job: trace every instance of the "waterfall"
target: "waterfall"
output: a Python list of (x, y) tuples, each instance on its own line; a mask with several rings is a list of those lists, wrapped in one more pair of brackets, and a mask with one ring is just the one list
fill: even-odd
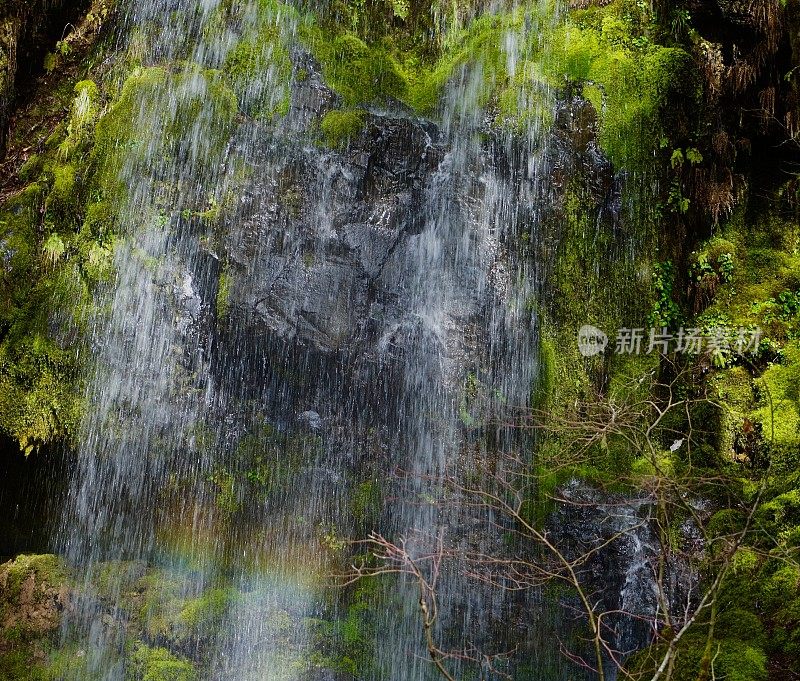
[[(481, 62), (460, 65), (446, 85), (437, 114), (425, 120), (392, 103), (364, 112), (364, 128), (345, 152), (315, 144), (319, 118), (335, 101), (319, 68), (297, 38), (304, 11), (257, 0), (235, 6), (218, 1), (148, 0), (128, 3), (120, 32), (119, 59), (135, 63), (134, 85), (127, 81), (108, 119), (126, 134), (111, 133), (105, 171), (117, 202), (116, 280), (102, 292), (92, 338), (93, 366), (81, 446), (58, 542), (82, 581), (80, 596), (65, 619), (63, 637), (86, 654), (91, 675), (121, 680), (149, 651), (168, 646), (176, 659), (200, 660), (203, 679), (301, 679), (326, 668), (319, 642), (325, 621), (346, 616), (347, 600), (324, 587), (326, 573), (345, 541), (374, 524), (422, 552), (431, 538), (446, 533), (455, 546), (491, 545), (497, 538), (471, 536), (472, 513), (456, 504), (440, 505), (444, 476), (466, 471), (475, 450), (487, 447), (475, 424), (488, 427), (500, 452), (520, 445), (511, 430), (491, 424), (505, 406), (528, 407), (539, 377), (537, 301), (547, 281), (547, 262), (519, 244), (541, 242), (539, 230), (555, 191), (549, 180), (557, 152), (547, 120), (557, 108), (556, 96), (543, 86), (535, 101), (544, 114), (514, 132), (495, 129), (483, 94), (487, 74)], [(422, 640), (414, 588), (398, 580), (386, 587), (375, 615), (373, 678), (406, 681), (434, 678)], [(485, 626), (483, 643), (491, 645), (491, 628), (502, 628), (514, 605), (506, 595), (466, 586), (452, 573), (442, 576), (440, 629), (444, 638)], [(555, 18), (545, 2), (507, 33), (501, 47), (512, 78), (524, 57), (525, 37)], [(548, 659), (527, 678), (555, 679), (562, 665), (554, 645)], [(141, 617), (147, 640), (131, 652), (124, 621)], [(257, 66), (231, 90), (221, 81), (246, 59)]]

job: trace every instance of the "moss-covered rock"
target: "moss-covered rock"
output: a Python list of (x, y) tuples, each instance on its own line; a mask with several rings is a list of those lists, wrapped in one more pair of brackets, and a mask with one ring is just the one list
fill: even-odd
[[(5, 266), (0, 279), (3, 292), (0, 308), (0, 427), (14, 438), (27, 453), (56, 440), (70, 440), (76, 432), (83, 412), (79, 346), (73, 348), (76, 334), (86, 324), (91, 304), (91, 288), (108, 273), (110, 254), (108, 234), (81, 229), (92, 181), (89, 157), (95, 124), (102, 107), (97, 84), (80, 76), (75, 63), (93, 47), (110, 12), (112, 3), (96, 0), (66, 39), (74, 55), (63, 59), (60, 67), (48, 76), (48, 82), (37, 85), (28, 106), (18, 114), (10, 135), (13, 156), (21, 159), (15, 176), (5, 179), (6, 197), (0, 206), (0, 241)], [(38, 149), (40, 153), (27, 155), (30, 148)]]
[(59, 628), (62, 612), (69, 602), (68, 577), (63, 564), (54, 555), (22, 555), (0, 567), (0, 676), (11, 681), (41, 680), (52, 678), (46, 673), (47, 657), (51, 641)]
[[(290, 27), (302, 21), (296, 9), (283, 3), (262, 0), (254, 6), (254, 16), (244, 21), (244, 29), (232, 50), (228, 53), (222, 70), (229, 79), (238, 99), (240, 108), (245, 114), (260, 120), (269, 121), (275, 116), (285, 114), (289, 106), (292, 65), (289, 50), (291, 35)], [(234, 23), (233, 9), (221, 7), (218, 19), (221, 25), (226, 26)]]
[(327, 113), (323, 118), (320, 124), (320, 129), (326, 144), (331, 148), (338, 149), (346, 147), (363, 129), (365, 118), (365, 112), (358, 110), (339, 111), (335, 110)]
[(131, 681), (194, 681), (197, 677), (197, 673), (192, 663), (184, 658), (177, 657), (164, 648), (156, 647), (150, 647), (142, 643), (137, 643), (131, 659), (127, 678)]

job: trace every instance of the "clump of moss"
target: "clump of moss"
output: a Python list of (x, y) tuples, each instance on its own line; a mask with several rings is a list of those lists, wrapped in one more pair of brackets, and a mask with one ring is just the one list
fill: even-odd
[[(162, 163), (176, 162), (211, 169), (217, 167), (228, 142), (238, 107), (236, 98), (220, 72), (190, 67), (175, 74), (162, 66), (136, 70), (124, 83), (121, 94), (112, 107), (97, 125), (93, 157), (100, 174), (100, 183), (107, 199), (124, 199), (127, 176), (149, 177), (154, 159)], [(194, 134), (202, 128), (203, 134)]]
[(460, 69), (470, 64), (476, 64), (482, 71), (482, 90), (478, 99), (483, 105), (489, 100), (498, 81), (505, 76), (505, 57), (502, 38), (506, 30), (510, 29), (510, 18), (503, 16), (484, 16), (473, 22), (458, 35), (450, 40), (442, 55), (432, 68), (425, 70), (415, 77), (413, 89), (409, 97), (409, 103), (421, 112), (431, 112), (435, 110), (445, 85)]
[(229, 314), (230, 309), (231, 279), (231, 274), (227, 269), (223, 269), (220, 274), (215, 302), (217, 318), (222, 321), (226, 320)]
[[(257, 6), (255, 20), (245, 22), (244, 30), (237, 43), (227, 56), (223, 70), (229, 79), (238, 99), (240, 108), (246, 115), (262, 120), (271, 120), (274, 116), (285, 114), (289, 107), (292, 64), (288, 48), (289, 38), (286, 26), (298, 22), (299, 18), (295, 9), (282, 3), (261, 1)], [(229, 18), (220, 18), (222, 25), (229, 24)]]
[(320, 129), (326, 144), (331, 148), (340, 149), (344, 148), (360, 133), (364, 126), (365, 112), (360, 110), (351, 110), (343, 111), (335, 110), (327, 113), (320, 123)]
[(383, 495), (380, 486), (376, 481), (371, 480), (362, 483), (356, 487), (352, 494), (351, 501), (352, 514), (357, 523), (363, 527), (375, 523), (379, 520), (383, 502)]
[(63, 597), (64, 587), (68, 582), (68, 575), (61, 561), (55, 555), (22, 555), (0, 567), (0, 677), (12, 681), (53, 681), (60, 678), (48, 662), (44, 662), (54, 634), (59, 628), (61, 611), (65, 604)]
[(360, 581), (357, 589), (351, 594), (350, 603), (342, 617), (332, 621), (317, 620), (309, 627), (316, 641), (315, 649), (326, 652), (312, 657), (314, 666), (350, 675), (356, 678), (369, 677), (374, 673), (375, 620), (376, 606), (380, 603), (384, 604), (387, 593), (383, 593), (376, 579), (371, 578)]
[[(134, 611), (130, 614), (138, 623), (148, 640), (158, 640), (173, 649), (184, 649), (188, 646), (197, 646), (202, 639), (213, 636), (230, 608), (241, 595), (233, 589), (222, 586), (209, 588), (199, 593), (187, 593), (187, 585), (180, 575), (164, 571), (152, 570), (136, 582), (136, 588), (143, 593), (143, 602), (138, 612)], [(135, 601), (131, 606), (136, 607)]]
[(626, 19), (624, 3), (616, 2), (596, 12), (592, 21), (574, 19), (557, 29), (544, 64), (544, 71), (553, 83), (565, 77), (582, 85), (584, 96), (591, 101), (600, 118), (599, 142), (616, 168), (645, 171), (651, 164), (663, 138), (670, 135), (679, 136), (685, 126), (684, 121), (671, 120), (685, 108), (690, 109), (697, 100), (698, 91), (694, 83), (691, 56), (681, 48), (663, 46), (653, 42), (644, 34), (637, 35), (637, 25)]
[(131, 681), (193, 681), (198, 677), (193, 664), (187, 659), (177, 657), (165, 648), (151, 647), (141, 643), (137, 643), (130, 662), (130, 675)]
[(332, 37), (318, 32), (310, 33), (310, 46), (316, 58), (321, 62), (326, 82), (342, 97), (346, 105), (352, 107), (358, 105), (384, 101), (388, 98), (403, 100), (406, 94), (408, 85), (400, 66), (389, 50), (380, 45), (369, 45), (356, 35), (348, 32)]
[(59, 155), (63, 158), (70, 158), (77, 151), (90, 142), (90, 137), (94, 130), (94, 126), (100, 113), (100, 93), (97, 84), (90, 80), (85, 80), (77, 83), (75, 87), (75, 98), (72, 105), (72, 110), (67, 126), (67, 132), (66, 137), (59, 146)]

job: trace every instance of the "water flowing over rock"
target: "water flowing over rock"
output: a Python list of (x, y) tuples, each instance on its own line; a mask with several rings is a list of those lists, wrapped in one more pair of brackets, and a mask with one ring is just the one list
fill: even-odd
[[(288, 8), (245, 1), (235, 22), (220, 29), (222, 3), (151, 0), (125, 5), (120, 51), (136, 48), (142, 64), (109, 114), (108, 161), (119, 199), (116, 280), (103, 291), (92, 338), (94, 365), (79, 456), (58, 541), (77, 576), (75, 604), (63, 624), (64, 641), (76, 641), (87, 658), (81, 672), (114, 681), (132, 672), (148, 680), (164, 667), (187, 679), (350, 679), (357, 671), (325, 649), (331, 620), (351, 622), (353, 594), (332, 596), (320, 584), (348, 537), (374, 525), (408, 537), (447, 530), (467, 542), (496, 542), (469, 536), (470, 511), (438, 508), (444, 476), (473, 448), (485, 447), (470, 435), (473, 422), (488, 422), (509, 405), (526, 408), (540, 375), (538, 313), (560, 236), (553, 222), (569, 174), (584, 172), (602, 229), (620, 230), (620, 183), (596, 145), (594, 113), (585, 100), (541, 91), (541, 104), (555, 120), (552, 128), (537, 122), (512, 132), (481, 101), (481, 65), (464, 66), (445, 88), (440, 112), (425, 120), (395, 100), (359, 113), (360, 128), (343, 147), (319, 143), (321, 119), (342, 104), (314, 58), (297, 40), (298, 13)], [(374, 657), (369, 678), (404, 681), (432, 678), (421, 639), (414, 591), (403, 584), (390, 586), (375, 609), (375, 651), (350, 651)], [(452, 575), (441, 580), (441, 630), (457, 633), (485, 620), (487, 641), (519, 605), (506, 595), (467, 589)], [(241, 44), (262, 33), (258, 75), (233, 93), (218, 75)], [(621, 549), (605, 567), (630, 579), (612, 589), (622, 600), (646, 588), (636, 571), (643, 545)], [(536, 678), (565, 678), (567, 663), (552, 652)], [(499, 427), (497, 448), (513, 448), (517, 436)], [(505, 47), (508, 63), (516, 63), (518, 42), (510, 31)]]

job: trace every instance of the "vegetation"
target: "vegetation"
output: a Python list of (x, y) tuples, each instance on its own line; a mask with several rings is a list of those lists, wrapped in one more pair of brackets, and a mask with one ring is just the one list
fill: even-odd
[[(540, 326), (538, 377), (529, 414), (508, 418), (535, 446), (508, 461), (474, 459), (446, 481), (451, 493), (493, 511), (515, 556), (502, 552), (487, 572), (487, 555), (434, 542), (421, 560), (397, 538), (379, 534), (392, 498), (374, 463), (341, 485), (336, 502), (352, 520), (342, 529), (297, 519), (288, 569), (313, 582), (323, 569), (355, 556), (357, 568), (346, 568), (344, 605), (308, 622), (278, 608), (270, 626), (295, 647), (298, 630), (313, 632), (315, 653), (287, 663), (358, 677), (375, 676), (376, 611), (390, 602), (378, 578), (387, 573), (406, 576), (419, 590), (420, 632), (435, 668), (447, 679), (468, 665), (506, 667), (505, 655), (451, 650), (438, 636), (436, 575), (455, 554), (465, 574), (495, 588), (550, 589), (578, 605), (588, 643), (569, 657), (602, 679), (609, 665), (631, 678), (752, 681), (800, 676), (800, 183), (800, 53), (797, 0), (755, 0), (720, 29), (696, 3), (635, 0), (499, 3), (490, 14), (473, 2), (451, 4), (410, 0), (334, 0), (327, 9), (262, 0), (247, 5), (225, 0), (205, 17), (203, 33), (188, 36), (166, 57), (153, 59), (150, 44), (158, 26), (142, 25), (119, 39), (113, 1), (51, 3), (82, 14), (56, 39), (29, 4), (0, 1), (0, 142), (7, 147), (0, 192), (0, 429), (25, 455), (74, 446), (87, 411), (84, 382), (89, 372), (91, 330), (107, 311), (100, 302), (116, 280), (115, 253), (125, 247), (131, 218), (168, 230), (183, 220), (219, 265), (210, 305), (220, 334), (231, 327), (239, 277), (236, 261), (216, 248), (227, 217), (235, 214), (239, 179), (249, 170), (233, 150), (243, 134), (271, 143), (297, 131), (283, 125), (313, 67), (314, 86), (331, 96), (311, 115), (313, 136), (337, 160), (372, 134), (374, 117), (392, 111), (433, 121), (475, 113), (486, 154), (518, 154), (541, 129), (579, 150), (573, 166), (552, 169), (553, 201), (535, 238), (528, 231), (503, 244), (514, 256), (546, 265), (547, 292), (529, 305)], [(234, 565), (275, 567), (275, 557), (252, 528), (253, 518), (281, 507), (286, 491), (322, 460), (323, 444), (317, 434), (296, 434), (262, 421), (250, 429), (202, 445), (230, 452), (223, 462), (192, 451), (203, 464), (194, 488), (171, 479), (164, 508), (177, 508), (187, 489), (198, 492), (204, 530), (180, 516), (159, 526), (158, 546), (186, 572), (108, 562), (89, 585), (77, 586), (55, 556), (21, 556), (0, 568), (0, 677), (14, 679), (92, 678), (84, 650), (57, 642), (62, 588), (108, 605), (119, 596), (127, 628), (120, 651), (127, 676), (138, 681), (195, 681), (209, 665), (207, 645), (231, 611), (252, 595), (226, 573)], [(651, 647), (623, 656), (603, 626), (618, 613), (591, 597), (586, 552), (573, 555), (552, 540), (547, 524), (569, 504), (561, 491), (575, 479), (612, 498), (645, 495), (661, 549), (654, 566), (661, 591)], [(614, 332), (627, 326), (695, 330), (717, 339), (716, 347), (696, 355), (652, 352), (626, 356), (614, 352)], [(485, 388), (474, 373), (468, 377), (461, 414), (464, 429), (491, 453), (492, 428), (470, 412)], [(696, 580), (687, 611), (677, 612), (664, 593), (665, 569), (680, 563)], [(610, 349), (590, 359), (580, 355), (573, 336), (587, 322), (610, 334)], [(155, 214), (130, 214), (131, 178), (146, 179)], [(302, 213), (302, 195), (294, 187), (281, 195), (293, 218)], [(736, 352), (737, 333), (761, 332), (752, 353)], [(222, 574), (200, 587), (185, 576), (211, 565)], [(15, 615), (29, 587), (40, 618)], [(208, 187), (163, 181), (177, 167), (176, 176), (209, 178)], [(16, 55), (37, 55), (36, 68), (20, 69)], [(687, 546), (686, 525), (693, 527), (700, 546)]]

